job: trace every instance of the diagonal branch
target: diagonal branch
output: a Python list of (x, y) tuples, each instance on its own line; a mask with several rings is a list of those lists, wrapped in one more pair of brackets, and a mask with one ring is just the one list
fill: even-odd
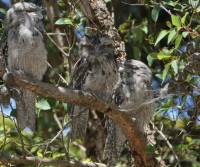
[[(145, 142), (143, 138), (137, 129), (135, 124), (128, 115), (122, 112), (119, 112), (115, 106), (111, 104), (107, 104), (103, 101), (92, 95), (90, 93), (78, 90), (72, 90), (68, 88), (60, 87), (56, 87), (50, 84), (41, 82), (30, 78), (26, 76), (22, 76), (18, 71), (13, 73), (9, 73), (5, 74), (3, 78), (8, 85), (13, 85), (27, 89), (37, 94), (42, 96), (56, 99), (64, 102), (83, 106), (100, 111), (105, 114), (117, 124), (123, 131), (129, 142), (131, 150), (134, 152), (134, 157), (137, 162), (138, 166), (149, 167), (155, 167), (158, 165), (156, 161), (148, 156), (146, 150), (146, 146)], [(3, 71), (1, 67), (0, 66), (0, 71)], [(0, 74), (2, 77), (2, 72)]]

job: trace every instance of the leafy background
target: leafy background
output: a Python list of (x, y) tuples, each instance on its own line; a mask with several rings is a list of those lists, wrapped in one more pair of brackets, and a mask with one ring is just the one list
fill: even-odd
[[(199, 92), (200, 82), (200, 37), (200, 5), (199, 0), (163, 0), (139, 1), (135, 4), (131, 4), (132, 1), (106, 0), (109, 10), (115, 12), (115, 23), (126, 45), (126, 50), (128, 54), (128, 58), (138, 59), (146, 63), (151, 69), (153, 73), (152, 86), (154, 93), (154, 100), (156, 104), (155, 113), (153, 119), (152, 127), (154, 127), (156, 144), (147, 146), (149, 153), (154, 155), (159, 160), (164, 160), (168, 166), (195, 167), (200, 167), (200, 114), (199, 110), (200, 102)], [(0, 124), (0, 153), (8, 156), (13, 155), (28, 155), (56, 159), (65, 159), (67, 158), (86, 161), (98, 161), (98, 157), (94, 158), (80, 140), (69, 144), (70, 120), (68, 116), (70, 105), (55, 100), (38, 97), (36, 105), (37, 109), (37, 131), (34, 135), (29, 129), (25, 129), (21, 132), (16, 128), (15, 113), (15, 103), (12, 98), (9, 106), (5, 106), (1, 105)], [(71, 68), (74, 62), (78, 59), (76, 37), (80, 38), (84, 35), (85, 19), (80, 12), (72, 9), (72, 5), (64, 0), (58, 0), (53, 7), (57, 9), (57, 17), (53, 18), (45, 16), (45, 27), (47, 32), (45, 39), (49, 53), (48, 57), (50, 65), (46, 74), (44, 80), (53, 84), (66, 86), (69, 84), (71, 75)], [(64, 43), (64, 47), (60, 46), (56, 39), (52, 34), (56, 32), (58, 28), (63, 33)], [(125, 152), (123, 157), (120, 160), (118, 166), (127, 166), (128, 161), (126, 157), (129, 152)], [(3, 19), (7, 9), (5, 7), (1, 9), (1, 34), (4, 30)], [(70, 55), (67, 58), (65, 54)], [(91, 135), (90, 138), (95, 137)]]

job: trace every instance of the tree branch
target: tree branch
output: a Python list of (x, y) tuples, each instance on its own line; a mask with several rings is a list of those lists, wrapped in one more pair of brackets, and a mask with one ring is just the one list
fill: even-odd
[(64, 167), (106, 167), (106, 165), (104, 164), (92, 162), (84, 162), (76, 161), (60, 160), (44, 159), (37, 157), (17, 157), (11, 156), (13, 157), (7, 157), (3, 155), (0, 155), (0, 164), (6, 164), (23, 165), (38, 165), (38, 164), (55, 166)]
[[(131, 150), (134, 152), (134, 157), (137, 162), (138, 166), (149, 167), (155, 167), (158, 165), (156, 161), (148, 156), (146, 150), (146, 144), (143, 138), (137, 129), (135, 124), (130, 117), (126, 114), (117, 110), (116, 106), (112, 105), (113, 104), (108, 104), (87, 92), (82, 91), (78, 90), (72, 90), (68, 88), (60, 87), (56, 87), (50, 84), (41, 82), (30, 78), (21, 74), (18, 71), (13, 73), (9, 73), (5, 74), (3, 78), (7, 84), (15, 86), (22, 87), (42, 96), (56, 99), (71, 104), (84, 106), (92, 109), (97, 110), (105, 114), (117, 124), (123, 131), (129, 142)], [(1, 66), (0, 71), (4, 71)], [(2, 77), (2, 72), (0, 74)]]
[[(12, 73), (9, 73), (4, 76), (4, 79), (7, 84), (22, 87), (31, 91), (39, 95), (56, 99), (64, 102), (69, 103), (76, 105), (79, 105), (99, 111), (105, 114), (117, 124), (121, 128), (129, 142), (131, 150), (132, 150), (135, 161), (136, 167), (155, 167), (160, 166), (157, 161), (149, 156), (146, 151), (146, 144), (143, 137), (136, 127), (136, 125), (129, 116), (125, 113), (118, 111), (117, 107), (112, 104), (108, 104), (87, 92), (82, 91), (78, 90), (72, 90), (68, 88), (56, 87), (50, 84), (41, 82), (22, 75), (16, 72)], [(124, 45), (120, 38), (120, 37), (114, 25), (113, 21), (106, 8), (104, 1), (100, 0), (83, 0), (89, 2), (91, 9), (94, 12), (95, 18), (100, 26), (102, 31), (105, 30), (104, 33), (109, 35), (111, 39), (113, 39), (114, 43), (115, 53), (119, 59), (124, 60), (126, 56), (123, 46)], [(0, 62), (0, 76), (2, 76), (5, 71), (3, 67), (2, 67)], [(84, 4), (82, 6), (84, 9)]]

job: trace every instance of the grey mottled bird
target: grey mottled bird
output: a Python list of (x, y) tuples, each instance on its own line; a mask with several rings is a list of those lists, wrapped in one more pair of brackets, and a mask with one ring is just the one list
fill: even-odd
[[(74, 89), (82, 90), (87, 91), (100, 98), (108, 102), (112, 102), (112, 96), (113, 88), (117, 80), (117, 68), (116, 63), (114, 57), (114, 52), (112, 48), (112, 41), (107, 37), (96, 37), (94, 36), (89, 38), (85, 36), (79, 43), (79, 47), (80, 59), (76, 64), (74, 70), (72, 82), (73, 88)], [(86, 108), (78, 106), (73, 106), (72, 111), (72, 138), (73, 140), (77, 138), (84, 139), (87, 127), (89, 110)]]
[[(44, 45), (42, 32), (43, 30), (43, 24), (42, 22), (43, 16), (39, 7), (32, 3), (20, 2), (13, 5), (8, 11), (6, 17), (7, 40), (8, 54), (7, 62), (9, 71), (14, 71), (18, 70), (35, 79), (41, 80), (47, 68), (47, 52)], [(36, 95), (30, 91), (20, 88), (19, 91), (20, 92), (18, 97), (16, 97), (17, 107), (17, 121), (20, 128), (23, 129), (27, 127), (34, 131), (35, 129), (35, 123), (36, 119), (35, 112), (35, 105)]]
[[(73, 82), (72, 80), (73, 89), (83, 90), (91, 93), (107, 102), (116, 104), (121, 112), (126, 112), (135, 121), (141, 133), (145, 135), (145, 131), (152, 116), (153, 112), (153, 104), (148, 102), (153, 98), (150, 84), (151, 82), (151, 70), (143, 63), (136, 60), (127, 60), (119, 65), (115, 61), (112, 46), (112, 41), (105, 37), (99, 38), (99, 42), (91, 42), (91, 38), (83, 37), (79, 44), (79, 52), (81, 57), (76, 64), (73, 75)], [(104, 151), (104, 159), (108, 162), (108, 166), (114, 166), (122, 151), (126, 142), (126, 138), (119, 127), (112, 122), (112, 120), (108, 119), (106, 124), (107, 132), (107, 136)], [(84, 139), (86, 132), (89, 114), (89, 109), (78, 106), (73, 106), (72, 111), (72, 138), (73, 140), (77, 138)]]
[[(140, 132), (145, 135), (145, 131), (148, 125), (153, 113), (153, 104), (148, 102), (153, 98), (152, 93), (150, 83), (151, 85), (151, 72), (149, 68), (143, 63), (139, 61), (135, 60), (127, 60), (122, 64), (120, 65), (118, 70), (119, 74), (119, 79), (114, 90), (113, 97), (113, 101), (119, 108), (120, 112), (126, 112), (136, 123)], [(120, 155), (124, 147), (125, 141), (126, 143), (126, 138), (120, 128), (110, 120), (108, 120), (106, 125), (107, 129), (107, 135), (105, 147), (104, 152), (104, 159), (106, 159), (108, 163), (108, 166), (114, 166), (117, 159)]]

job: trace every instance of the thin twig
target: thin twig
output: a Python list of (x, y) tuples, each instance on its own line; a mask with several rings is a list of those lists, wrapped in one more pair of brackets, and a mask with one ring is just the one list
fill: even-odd
[(165, 12), (166, 10), (166, 14), (167, 12), (170, 16), (173, 15), (170, 10), (167, 9), (164, 5), (160, 4), (160, 6)]
[[(55, 72), (58, 76), (64, 83), (68, 85), (69, 83), (68, 82), (62, 75), (55, 71)], [(47, 64), (52, 70), (53, 68), (50, 63), (47, 62)]]
[(47, 33), (47, 35), (51, 35), (54, 36), (55, 35), (66, 36), (66, 33)]
[(46, 34), (47, 36), (50, 40), (58, 49), (58, 50), (62, 51), (60, 52), (64, 54), (62, 55), (66, 55), (64, 56), (69, 57), (69, 54), (68, 54), (60, 47), (58, 45), (51, 37), (52, 36), (48, 35), (47, 31)]
[(121, 3), (126, 5), (133, 6), (150, 6), (147, 4), (137, 4), (129, 3), (122, 1)]
[(179, 158), (178, 157), (176, 153), (173, 148), (172, 144), (170, 142), (167, 138), (165, 134), (155, 126), (156, 125), (152, 123), (154, 128), (156, 131), (164, 140), (174, 155), (174, 156), (177, 161), (178, 166), (181, 167)]

